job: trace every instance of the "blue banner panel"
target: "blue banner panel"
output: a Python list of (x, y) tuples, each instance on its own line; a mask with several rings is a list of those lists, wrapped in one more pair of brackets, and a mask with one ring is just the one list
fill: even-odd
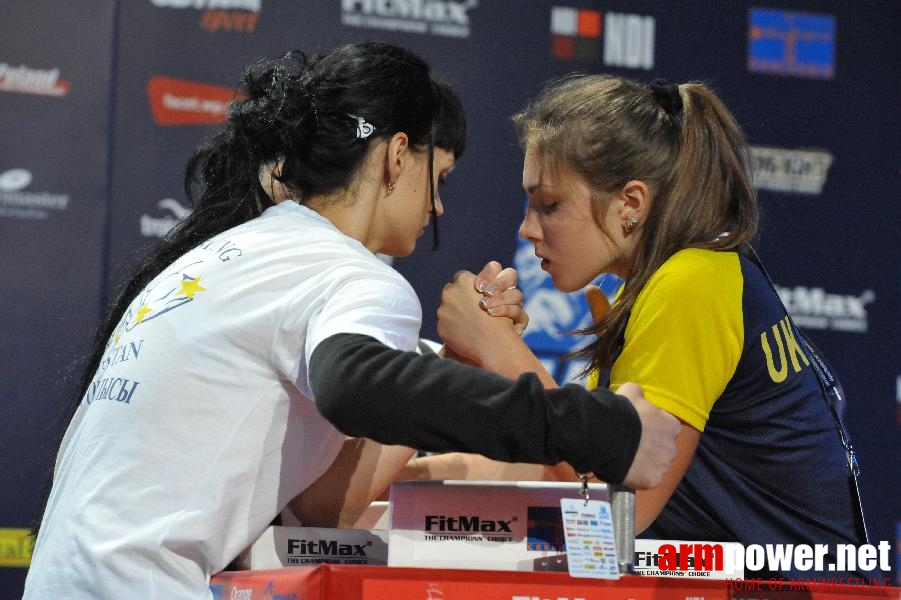
[[(41, 511), (45, 485), (59, 439), (58, 416), (62, 407), (73, 393), (65, 378), (67, 365), (82, 351), (98, 318), (103, 293), (109, 140), (108, 135), (114, 2), (62, 3), (49, 0), (14, 0), (0, 3), (0, 239), (0, 315), (3, 324), (0, 339), (0, 515), (0, 528), (28, 528)], [(25, 570), (0, 569), (0, 590), (19, 590)]]

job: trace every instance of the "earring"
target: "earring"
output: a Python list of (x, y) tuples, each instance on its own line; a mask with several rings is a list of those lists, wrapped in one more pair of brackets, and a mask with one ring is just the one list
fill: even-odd
[(384, 186), (386, 191), (386, 196), (392, 194), (395, 189), (397, 183), (396, 181)]
[(637, 224), (638, 224), (638, 220), (634, 217), (629, 217), (624, 224), (624, 230), (627, 235), (632, 232)]

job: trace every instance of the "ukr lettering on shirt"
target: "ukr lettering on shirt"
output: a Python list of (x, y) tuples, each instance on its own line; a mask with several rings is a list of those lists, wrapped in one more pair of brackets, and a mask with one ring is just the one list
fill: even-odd
[[(803, 368), (801, 364), (803, 361), (804, 366), (809, 366), (809, 360), (795, 337), (793, 329), (788, 316), (771, 326), (771, 336), (769, 331), (762, 332), (760, 337), (761, 345), (766, 360), (768, 372), (772, 381), (777, 384), (785, 381), (789, 373), (789, 361), (795, 373), (799, 373)], [(778, 352), (778, 367), (774, 358), (773, 346), (770, 342), (770, 336)]]

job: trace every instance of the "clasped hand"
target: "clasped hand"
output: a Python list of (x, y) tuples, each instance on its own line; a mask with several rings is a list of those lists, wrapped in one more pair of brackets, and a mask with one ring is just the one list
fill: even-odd
[(490, 352), (503, 352), (504, 346), (524, 332), (528, 324), (528, 316), (523, 307), (524, 296), (516, 286), (518, 277), (516, 270), (512, 268), (503, 268), (498, 261), (490, 261), (477, 275), (467, 271), (457, 271), (452, 282), (444, 285), (438, 314), (437, 332), (445, 344), (445, 356), (479, 366), (484, 366)]

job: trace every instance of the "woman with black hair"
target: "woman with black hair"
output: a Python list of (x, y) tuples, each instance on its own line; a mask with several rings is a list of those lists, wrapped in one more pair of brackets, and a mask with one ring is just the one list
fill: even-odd
[[(621, 396), (574, 387), (548, 392), (533, 373), (514, 381), (462, 364), (416, 353), (422, 311), (412, 287), (374, 254), (408, 255), (429, 223), (444, 212), (435, 185), (444, 180), (464, 148), (465, 119), (455, 92), (432, 77), (427, 63), (404, 50), (380, 43), (349, 45), (309, 60), (296, 52), (247, 70), (243, 97), (232, 104), (225, 128), (197, 151), (188, 163), (185, 188), (196, 209), (148, 255), (116, 300), (87, 365), (77, 406), (57, 456), (53, 483), (26, 583), (25, 598), (209, 598), (208, 580), (254, 540), (286, 504), (328, 473), (347, 435), (435, 451), (464, 449), (497, 459), (549, 464), (564, 460), (606, 479), (644, 486), (659, 483), (675, 451), (676, 420), (647, 404), (637, 387)], [(400, 448), (369, 474), (368, 486), (384, 488), (410, 455)], [(520, 308), (507, 306), (507, 314), (518, 319)]]

